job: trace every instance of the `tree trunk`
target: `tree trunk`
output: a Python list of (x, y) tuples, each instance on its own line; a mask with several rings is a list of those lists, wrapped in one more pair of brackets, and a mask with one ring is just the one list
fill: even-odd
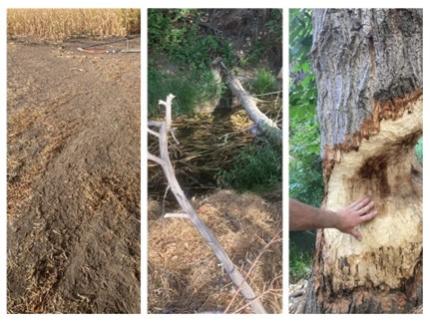
[(422, 10), (416, 9), (367, 9), (351, 10), (328, 9), (313, 11), (314, 35), (312, 53), (318, 91), (318, 114), (321, 131), (321, 144), (325, 185), (325, 196), (323, 207), (334, 210), (344, 207), (364, 195), (368, 195), (375, 201), (378, 217), (361, 227), (363, 238), (361, 242), (334, 229), (326, 229), (318, 232), (311, 282), (307, 292), (305, 313), (395, 313), (408, 312), (422, 302), (422, 172), (415, 156), (415, 146), (422, 133)]

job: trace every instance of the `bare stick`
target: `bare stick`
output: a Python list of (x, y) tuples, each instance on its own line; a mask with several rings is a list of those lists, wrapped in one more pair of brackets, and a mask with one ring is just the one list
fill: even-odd
[[(168, 136), (171, 125), (171, 105), (174, 95), (169, 94), (166, 101), (159, 101), (166, 109), (165, 122), (157, 122), (156, 126), (159, 127), (158, 137), (159, 143), (159, 158), (150, 154), (149, 159), (161, 165), (171, 191), (184, 212), (203, 238), (214, 253), (233, 282), (247, 301), (249, 305), (255, 313), (262, 314), (267, 313), (261, 302), (243, 276), (231, 260), (215, 236), (202, 220), (198, 217), (197, 213), (185, 195), (176, 177), (173, 166), (170, 159), (168, 149)], [(151, 123), (153, 126), (155, 123)]]
[(239, 98), (241, 104), (246, 111), (249, 117), (255, 124), (260, 131), (268, 138), (274, 143), (278, 145), (282, 145), (282, 131), (278, 128), (277, 124), (260, 111), (256, 104), (256, 99), (249, 94), (243, 87), (238, 78), (233, 75), (227, 68), (220, 58), (217, 58), (212, 64), (216, 66), (217, 64), (226, 76), (228, 85), (231, 90), (233, 94)]
[[(275, 235), (270, 241), (270, 242), (265, 245), (253, 262), (247, 273), (244, 279), (248, 279), (261, 257), (270, 246), (276, 242), (280, 242), (279, 236), (281, 232), (280, 231), (275, 234)], [(232, 305), (238, 294), (238, 289), (234, 294), (227, 307), (224, 312), (224, 313), (228, 313), (228, 311)]]
[(149, 134), (150, 134), (157, 137), (159, 136), (158, 132), (155, 131), (149, 128), (147, 130)]
[(161, 166), (163, 167), (164, 165), (164, 161), (158, 157), (150, 153), (148, 153), (148, 158), (149, 160), (157, 163)]
[(164, 216), (164, 218), (178, 218), (189, 219), (189, 218), (188, 214), (184, 213), (166, 213)]

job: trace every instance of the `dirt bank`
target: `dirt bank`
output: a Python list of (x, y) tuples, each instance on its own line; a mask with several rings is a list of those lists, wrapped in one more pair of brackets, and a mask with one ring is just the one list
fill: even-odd
[(139, 54), (94, 54), (77, 52), (78, 43), (65, 44), (61, 47), (9, 43), (8, 49), (8, 312), (38, 312), (139, 313), (140, 307), (140, 59)]

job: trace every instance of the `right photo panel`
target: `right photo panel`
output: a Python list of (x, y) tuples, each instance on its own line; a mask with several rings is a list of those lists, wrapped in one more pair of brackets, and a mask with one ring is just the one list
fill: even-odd
[(423, 293), (422, 266), (423, 238), (422, 234), (423, 86), (423, 9), (289, 9), (289, 223), (290, 230), (289, 253), (289, 313), (422, 313)]

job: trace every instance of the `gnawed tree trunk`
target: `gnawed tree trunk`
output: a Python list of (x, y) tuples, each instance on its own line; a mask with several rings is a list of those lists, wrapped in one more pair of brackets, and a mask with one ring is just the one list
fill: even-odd
[(318, 115), (320, 120), (325, 186), (325, 198), (323, 207), (334, 210), (344, 207), (364, 195), (369, 195), (374, 201), (379, 215), (372, 221), (360, 227), (364, 238), (361, 242), (334, 229), (326, 229), (318, 232), (312, 277), (307, 293), (305, 313), (338, 313), (367, 312), (371, 313), (408, 312), (422, 301), (422, 176), (420, 168), (415, 159), (415, 145), (422, 133), (422, 10), (389, 10), (383, 9), (347, 10), (329, 9), (313, 11), (314, 38), (312, 52), (318, 88)]

